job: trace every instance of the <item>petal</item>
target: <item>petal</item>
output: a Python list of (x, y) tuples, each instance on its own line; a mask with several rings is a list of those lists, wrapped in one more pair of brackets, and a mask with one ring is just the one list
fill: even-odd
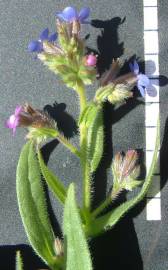
[(49, 42), (53, 42), (56, 41), (58, 35), (55, 31), (55, 33), (51, 34), (48, 39)]
[(142, 97), (145, 97), (145, 90), (143, 86), (139, 84), (139, 81), (137, 84), (138, 90), (139, 90)]
[(90, 8), (89, 7), (85, 7), (81, 9), (78, 16), (79, 20), (82, 22), (89, 17), (90, 13)]
[(66, 7), (62, 12), (57, 14), (57, 15), (59, 18), (64, 20), (68, 22), (72, 22), (73, 20), (78, 18), (78, 15), (76, 9), (73, 7)]
[(137, 77), (140, 85), (146, 87), (148, 87), (150, 85), (150, 81), (148, 77), (144, 74), (139, 74)]
[(39, 37), (41, 41), (48, 40), (49, 30), (47, 27), (46, 29), (44, 29), (41, 33)]
[(16, 122), (17, 119), (14, 114), (10, 116), (10, 117), (6, 122), (6, 127), (11, 128), (11, 129), (17, 126), (18, 122), (17, 120)]
[(150, 87), (146, 89), (147, 94), (152, 97), (156, 97), (157, 96), (157, 92), (156, 88), (152, 85), (150, 85)]
[(134, 67), (132, 63), (129, 63), (129, 65), (131, 72), (135, 73), (134, 72)]
[(15, 116), (17, 116), (23, 111), (23, 107), (19, 105), (15, 108)]
[(31, 41), (28, 45), (28, 51), (31, 52), (40, 52), (42, 49), (42, 43), (38, 41)]
[(139, 73), (139, 66), (137, 61), (135, 59), (133, 65), (134, 72), (137, 76)]

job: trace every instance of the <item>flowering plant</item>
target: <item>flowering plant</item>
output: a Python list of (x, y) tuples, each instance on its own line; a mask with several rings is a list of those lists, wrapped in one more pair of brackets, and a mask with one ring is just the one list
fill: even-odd
[[(14, 136), (18, 127), (25, 127), (29, 130), (26, 136), (28, 141), (23, 147), (18, 163), (16, 180), (18, 204), (24, 227), (28, 238), (34, 250), (48, 266), (51, 270), (89, 270), (93, 269), (88, 240), (105, 232), (113, 227), (120, 219), (126, 213), (146, 195), (151, 182), (159, 145), (159, 133), (157, 136), (155, 149), (150, 169), (144, 180), (139, 180), (140, 168), (137, 151), (129, 150), (125, 153), (117, 153), (112, 161), (111, 168), (113, 179), (111, 191), (103, 202), (96, 208), (92, 210), (92, 177), (99, 165), (104, 152), (104, 141), (103, 108), (105, 101), (118, 106), (133, 96), (132, 88), (137, 87), (143, 97), (147, 94), (145, 90), (149, 85), (149, 79), (145, 74), (141, 74), (136, 60), (130, 64), (130, 71), (127, 75), (118, 76), (121, 66), (120, 59), (113, 59), (110, 68), (98, 78), (99, 86), (95, 93), (93, 100), (87, 100), (85, 88), (96, 80), (97, 76), (96, 64), (98, 56), (93, 53), (87, 54), (85, 42), (80, 33), (81, 25), (90, 23), (89, 17), (90, 13), (89, 8), (82, 8), (79, 13), (74, 7), (67, 7), (61, 12), (56, 13), (57, 19), (57, 32), (50, 35), (48, 28), (44, 29), (37, 40), (31, 41), (28, 46), (28, 51), (37, 54), (37, 58), (41, 60), (50, 70), (59, 75), (67, 87), (73, 89), (79, 97), (80, 105), (80, 111), (78, 120), (79, 138), (79, 147), (74, 146), (59, 130), (56, 123), (49, 114), (42, 110), (35, 109), (30, 105), (17, 106), (14, 113), (6, 122), (6, 127), (11, 128)], [(83, 192), (83, 201), (81, 207), (77, 202), (75, 195), (75, 184), (71, 183), (67, 189), (59, 178), (46, 165), (41, 154), (40, 147), (46, 140), (56, 138), (80, 160), (82, 170)], [(54, 234), (47, 211), (45, 196), (41, 175), (56, 198), (64, 207), (62, 232), (63, 236), (61, 240)], [(118, 197), (123, 190), (131, 191), (141, 185), (142, 186), (137, 195), (126, 202), (114, 207), (110, 211), (105, 211)], [(24, 269), (21, 256), (18, 251), (16, 266), (18, 270)]]

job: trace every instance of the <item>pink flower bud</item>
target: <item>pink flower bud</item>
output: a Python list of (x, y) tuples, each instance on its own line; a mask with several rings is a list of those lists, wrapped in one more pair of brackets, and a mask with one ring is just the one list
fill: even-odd
[(95, 55), (91, 54), (89, 55), (87, 55), (86, 58), (86, 66), (91, 66), (91, 67), (96, 65), (97, 61), (97, 57)]

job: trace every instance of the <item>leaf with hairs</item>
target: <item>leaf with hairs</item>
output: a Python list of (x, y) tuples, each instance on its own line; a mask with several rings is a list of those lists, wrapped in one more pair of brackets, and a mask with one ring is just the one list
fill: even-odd
[(65, 203), (64, 216), (63, 225), (64, 237), (64, 241), (66, 245), (67, 251), (66, 270), (91, 270), (92, 268), (92, 264), (88, 246), (84, 231), (83, 230), (82, 225), (75, 198), (74, 184), (71, 184), (68, 190), (67, 198)]
[(57, 176), (53, 174), (45, 164), (40, 151), (38, 151), (38, 158), (40, 166), (41, 171), (43, 176), (49, 187), (57, 199), (59, 199), (60, 202), (64, 204), (65, 202), (67, 192), (66, 189), (62, 183)]
[(22, 149), (17, 168), (16, 184), (17, 194), (19, 209), (24, 227), (28, 238), (33, 248), (36, 252), (51, 268), (55, 263), (55, 255), (53, 246), (54, 240), (54, 236), (51, 225), (49, 221), (45, 199), (43, 187), (41, 181), (40, 170), (37, 158), (34, 149), (32, 142), (28, 142)]
[(104, 138), (103, 118), (103, 114), (102, 109), (103, 108), (99, 109), (95, 118), (92, 125), (88, 128), (88, 158), (90, 161), (91, 168), (91, 172), (94, 172), (97, 168), (101, 159), (103, 154)]

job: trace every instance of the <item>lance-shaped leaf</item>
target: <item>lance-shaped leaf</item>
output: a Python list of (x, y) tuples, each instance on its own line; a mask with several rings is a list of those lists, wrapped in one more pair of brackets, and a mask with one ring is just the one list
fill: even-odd
[(23, 263), (20, 251), (17, 251), (16, 254), (16, 270), (23, 270)]
[(66, 189), (57, 176), (52, 173), (45, 164), (40, 151), (38, 151), (38, 158), (40, 166), (41, 171), (43, 176), (49, 187), (53, 193), (60, 202), (64, 204), (65, 203), (66, 195)]
[(122, 204), (110, 212), (103, 216), (96, 219), (92, 224), (92, 230), (90, 234), (93, 236), (95, 236), (113, 227), (121, 218), (123, 216), (132, 208), (139, 202), (143, 199), (148, 191), (152, 181), (152, 178), (157, 160), (159, 145), (160, 147), (160, 135), (159, 133), (160, 129), (159, 120), (158, 122), (157, 131), (157, 135), (156, 139), (155, 148), (152, 161), (149, 172), (143, 185), (141, 190), (137, 196), (130, 200)]
[(102, 157), (103, 152), (104, 138), (103, 118), (103, 115), (102, 108), (97, 111), (97, 114), (93, 122), (88, 129), (88, 158), (90, 161), (91, 168), (91, 172), (94, 172), (97, 168)]
[(81, 221), (76, 202), (75, 197), (74, 185), (72, 184), (71, 184), (68, 191), (67, 198), (65, 203), (64, 216), (63, 226), (64, 236), (64, 241), (66, 245), (67, 251), (66, 266), (66, 270), (91, 270), (92, 268), (92, 264), (88, 246), (86, 238), (83, 230)]
[(46, 205), (44, 193), (42, 185), (39, 165), (37, 160), (32, 142), (28, 142), (22, 149), (18, 164), (17, 171), (16, 186), (17, 190), (17, 194), (19, 209), (24, 227), (28, 238), (33, 248), (38, 255), (53, 269), (53, 265), (55, 265), (55, 255), (53, 246), (54, 240), (54, 235), (48, 218)]

